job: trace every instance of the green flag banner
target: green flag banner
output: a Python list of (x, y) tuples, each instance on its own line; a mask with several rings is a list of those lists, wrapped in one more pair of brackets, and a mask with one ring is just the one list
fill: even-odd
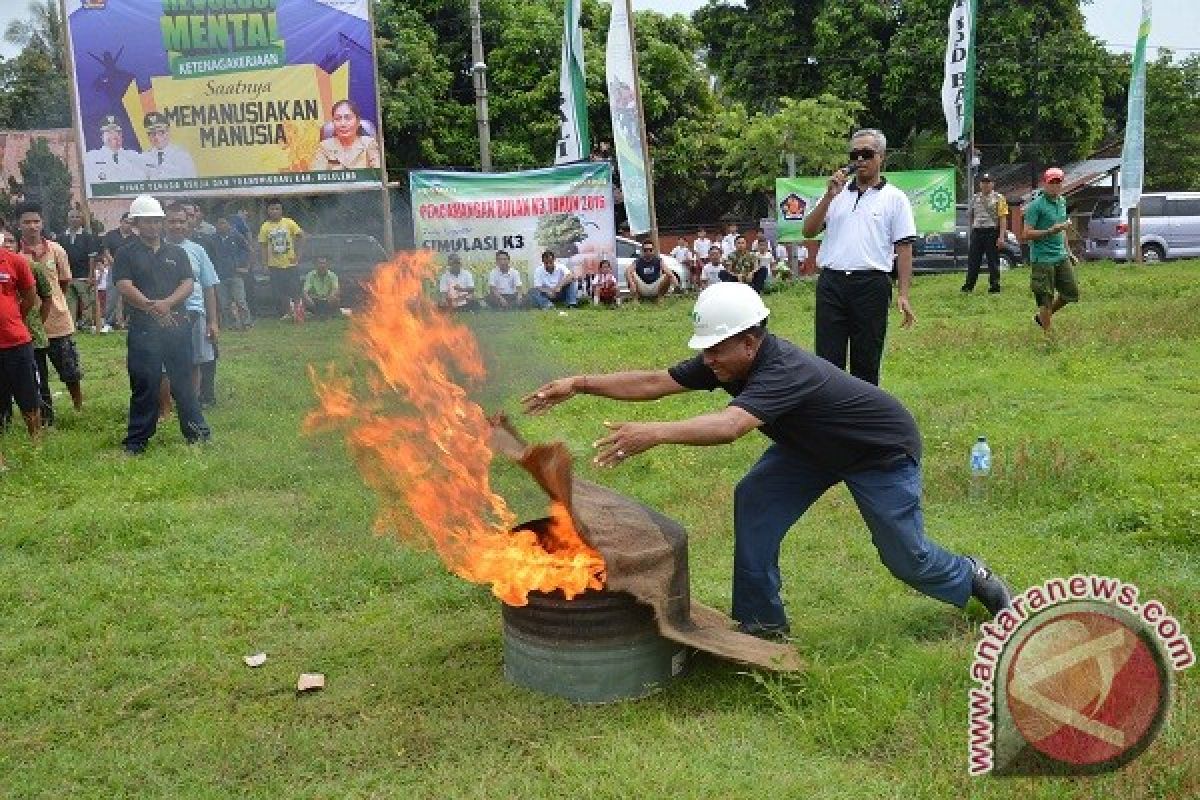
[(1122, 209), (1130, 209), (1138, 206), (1142, 193), (1144, 177), (1144, 126), (1146, 82), (1146, 47), (1151, 27), (1152, 0), (1142, 0), (1141, 18), (1132, 66), (1128, 97), (1126, 130), (1122, 153), (1122, 161), (1120, 175), (1120, 204)]
[[(955, 227), (956, 182), (954, 168), (945, 169), (902, 171), (885, 173), (889, 182), (906, 193), (913, 208), (917, 232), (921, 235), (953, 232)], [(802, 230), (804, 219), (825, 192), (828, 177), (797, 177), (793, 178), (776, 178), (776, 212), (779, 240), (783, 242), (797, 242), (805, 240)]]

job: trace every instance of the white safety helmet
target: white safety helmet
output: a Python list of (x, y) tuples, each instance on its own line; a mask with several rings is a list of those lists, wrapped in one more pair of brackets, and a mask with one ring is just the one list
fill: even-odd
[(770, 312), (757, 292), (749, 285), (738, 282), (721, 282), (706, 288), (697, 298), (693, 312), (694, 334), (688, 343), (689, 348), (701, 350), (711, 347), (766, 320)]
[(150, 217), (164, 218), (165, 214), (161, 205), (158, 200), (151, 196), (147, 195), (141, 195), (132, 200), (129, 210), (130, 218)]

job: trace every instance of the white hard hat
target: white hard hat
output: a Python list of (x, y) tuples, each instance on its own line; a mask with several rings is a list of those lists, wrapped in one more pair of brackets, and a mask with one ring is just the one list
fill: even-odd
[(132, 200), (129, 210), (129, 216), (132, 218), (147, 217), (153, 217), (164, 218), (165, 214), (158, 200), (151, 196), (147, 195), (141, 195)]
[(693, 311), (694, 333), (687, 347), (698, 350), (707, 349), (730, 337), (747, 330), (763, 322), (770, 313), (759, 294), (749, 285), (738, 282), (721, 282), (708, 287), (698, 297)]

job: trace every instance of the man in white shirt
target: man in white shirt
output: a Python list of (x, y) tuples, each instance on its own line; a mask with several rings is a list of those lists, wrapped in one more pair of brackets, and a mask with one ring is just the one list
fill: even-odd
[(825, 229), (825, 237), (817, 256), (821, 271), (816, 290), (815, 327), (815, 353), (843, 369), (849, 360), (849, 372), (862, 380), (878, 385), (892, 291), (891, 272), (895, 260), (898, 277), (896, 306), (903, 315), (902, 327), (909, 327), (916, 321), (908, 298), (912, 274), (912, 244), (916, 237), (915, 219), (907, 196), (880, 175), (886, 149), (886, 137), (876, 129), (863, 129), (851, 136), (849, 157), (855, 166), (853, 180), (840, 168), (828, 180), (826, 192), (805, 218), (803, 232), (809, 239)]
[(696, 255), (697, 261), (705, 261), (708, 257), (709, 250), (713, 245), (713, 241), (709, 239), (704, 228), (700, 228), (695, 239), (693, 240), (692, 247)]
[(496, 251), (495, 258), (496, 265), (491, 271), (488, 278), (488, 293), (484, 300), (491, 308), (499, 310), (516, 310), (520, 305), (520, 297), (523, 284), (519, 271), (512, 269), (510, 254), (505, 250)]
[(190, 179), (196, 177), (196, 169), (192, 158), (188, 152), (178, 145), (171, 143), (168, 121), (165, 115), (159, 112), (148, 112), (144, 117), (144, 124), (151, 146), (143, 155), (146, 180)]
[(542, 264), (534, 273), (533, 286), (528, 294), (529, 303), (534, 307), (545, 310), (553, 309), (555, 302), (565, 302), (568, 307), (575, 307), (577, 303), (577, 289), (574, 275), (565, 265), (557, 263), (553, 251), (545, 250), (541, 257)]
[(108, 115), (102, 118), (101, 127), (102, 147), (87, 151), (84, 156), (84, 168), (86, 180), (90, 183), (129, 181), (140, 181), (144, 179), (143, 156), (135, 151), (123, 148), (123, 128), (115, 115)]
[(674, 258), (683, 266), (689, 278), (691, 286), (695, 286), (698, 280), (699, 272), (699, 265), (696, 256), (689, 247), (685, 237), (681, 236), (677, 238), (677, 244), (670, 254)]
[(728, 257), (736, 251), (736, 240), (739, 234), (736, 224), (730, 223), (727, 227), (727, 232), (721, 241), (721, 245), (724, 257)]
[(447, 269), (443, 271), (439, 279), (439, 307), (447, 310), (456, 311), (475, 310), (479, 307), (475, 296), (475, 287), (473, 275), (470, 271), (463, 269), (460, 256), (456, 253), (450, 253), (447, 258)]

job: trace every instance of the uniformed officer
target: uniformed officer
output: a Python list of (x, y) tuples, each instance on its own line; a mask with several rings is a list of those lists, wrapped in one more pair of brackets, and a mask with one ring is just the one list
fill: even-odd
[(147, 113), (144, 117), (144, 124), (151, 146), (143, 155), (146, 180), (188, 179), (197, 177), (195, 165), (188, 151), (176, 144), (171, 143), (168, 120), (164, 114), (156, 111)]
[(137, 152), (123, 147), (123, 128), (116, 115), (107, 115), (102, 118), (100, 126), (102, 145), (99, 149), (86, 151), (84, 159), (85, 174), (89, 183), (95, 183), (125, 181), (139, 181), (144, 179), (143, 156)]

